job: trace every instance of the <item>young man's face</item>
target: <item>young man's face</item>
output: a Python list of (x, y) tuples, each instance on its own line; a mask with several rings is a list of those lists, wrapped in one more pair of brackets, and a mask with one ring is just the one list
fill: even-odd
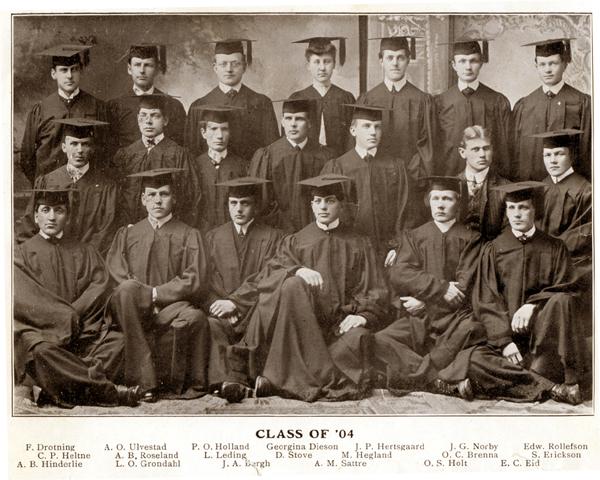
[(213, 69), (217, 76), (219, 82), (229, 86), (234, 86), (241, 82), (244, 73), (246, 69), (246, 65), (242, 54), (238, 52), (239, 53), (227, 54), (216, 54), (213, 65)]
[(66, 154), (68, 163), (70, 165), (77, 168), (81, 168), (89, 163), (93, 150), (92, 138), (90, 137), (79, 138), (68, 135), (64, 137), (61, 147), (63, 152)]
[(256, 202), (254, 196), (238, 197), (229, 196), (228, 200), (229, 212), (231, 220), (236, 224), (241, 226), (246, 224), (252, 220), (255, 216), (256, 208)]
[(146, 58), (144, 59), (136, 57), (132, 57), (129, 62), (127, 69), (129, 74), (132, 78), (134, 85), (144, 91), (148, 90), (153, 86), (155, 77), (158, 71), (156, 58)]
[(475, 81), (478, 77), (482, 64), (480, 53), (473, 53), (468, 55), (464, 54), (455, 55), (451, 63), (452, 67), (455, 71), (459, 79), (464, 82), (467, 83)]
[(452, 220), (456, 218), (459, 202), (459, 197), (456, 191), (450, 190), (431, 190), (429, 194), (429, 201), (432, 218), (436, 221), (444, 223)]
[(168, 118), (162, 113), (161, 109), (140, 108), (138, 115), (138, 125), (143, 136), (147, 138), (154, 138), (164, 132), (164, 128), (168, 125)]
[(209, 121), (207, 121), (205, 127), (200, 129), (202, 137), (206, 140), (208, 148), (218, 152), (221, 152), (227, 149), (230, 136), (229, 122), (220, 123)]
[(282, 124), (286, 137), (295, 143), (300, 143), (307, 138), (309, 130), (308, 112), (298, 112), (294, 113), (283, 113), (281, 125)]
[(144, 191), (142, 194), (142, 203), (145, 207), (149, 215), (154, 218), (159, 220), (167, 216), (172, 212), (174, 204), (174, 199), (170, 185), (165, 185), (158, 188), (145, 187)]
[(381, 140), (382, 134), (382, 121), (377, 121), (362, 119), (355, 119), (350, 128), (351, 135), (355, 137), (356, 141), (356, 145), (367, 150), (377, 148)]
[(516, 231), (523, 232), (527, 232), (534, 226), (535, 212), (532, 200), (528, 199), (520, 202), (514, 202), (506, 201), (506, 212), (511, 228)]
[(383, 68), (384, 77), (390, 81), (395, 82), (401, 80), (405, 75), (410, 59), (405, 49), (393, 51), (391, 50), (383, 50), (380, 62)]
[(34, 215), (34, 220), (41, 232), (49, 236), (53, 237), (61, 233), (64, 229), (68, 220), (68, 209), (66, 204), (60, 204), (52, 206), (40, 204), (37, 209)]
[(544, 147), (543, 152), (544, 164), (549, 175), (557, 177), (565, 173), (572, 165), (571, 157), (569, 148), (567, 147), (548, 148)]
[(547, 86), (552, 86), (558, 84), (562, 79), (567, 66), (567, 63), (562, 60), (560, 54), (556, 54), (546, 57), (536, 56), (536, 66), (538, 74), (543, 84)]
[(335, 195), (323, 196), (314, 195), (311, 204), (316, 221), (324, 225), (328, 225), (338, 219), (341, 212), (342, 204)]
[(68, 95), (73, 94), (79, 86), (81, 78), (81, 66), (78, 64), (66, 66), (57, 65), (51, 69), (51, 78), (57, 82), (58, 88)]
[(320, 55), (312, 54), (307, 62), (307, 66), (314, 80), (319, 83), (326, 85), (330, 84), (331, 79), (335, 65), (335, 58), (329, 54)]
[(488, 139), (482, 139), (473, 139), (465, 141), (465, 147), (459, 147), (459, 153), (469, 167), (476, 172), (482, 171), (491, 165), (493, 157), (493, 149), (491, 143)]

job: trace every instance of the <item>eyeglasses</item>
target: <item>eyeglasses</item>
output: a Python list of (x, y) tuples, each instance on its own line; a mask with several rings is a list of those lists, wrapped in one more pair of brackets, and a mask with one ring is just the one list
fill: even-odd
[(240, 68), (243, 64), (242, 62), (238, 61), (232, 61), (228, 62), (222, 62), (216, 63), (216, 66), (220, 68), (226, 68), (230, 66), (233, 68)]

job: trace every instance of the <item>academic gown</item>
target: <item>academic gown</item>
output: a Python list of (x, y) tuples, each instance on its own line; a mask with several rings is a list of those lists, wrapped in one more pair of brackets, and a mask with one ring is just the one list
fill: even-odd
[[(196, 307), (202, 299), (207, 282), (208, 266), (204, 241), (199, 231), (174, 218), (155, 231), (147, 218), (130, 227), (122, 227), (117, 233), (107, 257), (107, 265), (110, 275), (117, 286), (111, 298), (111, 308), (125, 336), (125, 381), (129, 384), (140, 384), (144, 390), (158, 388), (188, 398), (198, 397), (207, 392), (206, 375), (209, 335), (208, 324), (202, 311)], [(152, 286), (157, 290), (157, 301), (152, 304)], [(153, 307), (160, 309), (157, 314)]]
[(244, 110), (236, 110), (230, 113), (230, 140), (229, 147), (243, 158), (249, 161), (256, 150), (270, 144), (280, 137), (277, 121), (271, 100), (267, 96), (258, 93), (243, 85), (233, 99), (227, 95), (217, 86), (206, 95), (192, 103), (188, 112), (185, 130), (185, 146), (189, 148), (195, 156), (207, 151), (207, 146), (200, 132), (200, 127), (202, 120), (202, 111), (198, 107), (205, 105), (222, 105), (240, 107)]
[(198, 207), (196, 227), (204, 233), (228, 221), (230, 217), (227, 204), (228, 198), (228, 188), (216, 185), (216, 184), (247, 175), (248, 163), (240, 157), (228, 151), (227, 157), (221, 160), (217, 169), (206, 152), (202, 154), (194, 160), (194, 169), (198, 172), (200, 197)]
[[(228, 348), (227, 356), (229, 379), (243, 383), (252, 381), (257, 374), (267, 377), (281, 396), (307, 401), (352, 399), (363, 396), (369, 373), (368, 361), (371, 353), (369, 347), (370, 332), (379, 329), (386, 316), (387, 292), (377, 267), (372, 248), (367, 238), (353, 233), (351, 229), (343, 225), (325, 232), (312, 223), (300, 231), (284, 238), (275, 256), (267, 263), (258, 285), (259, 300), (242, 341)], [(302, 267), (313, 269), (321, 274), (324, 283), (323, 290), (311, 289), (295, 272)], [(368, 323), (363, 327), (357, 327), (339, 336), (339, 325), (348, 314), (362, 315)]]
[(249, 175), (272, 180), (264, 189), (265, 194), (261, 205), (268, 205), (263, 217), (265, 222), (283, 230), (287, 233), (296, 232), (311, 222), (313, 217), (310, 205), (310, 199), (305, 187), (298, 185), (299, 181), (319, 175), (323, 167), (333, 156), (333, 151), (309, 140), (302, 151), (296, 150), (286, 138), (282, 137), (268, 146), (257, 150), (250, 164)]
[[(387, 86), (383, 82), (378, 85), (358, 98), (357, 103), (361, 104), (384, 107), (392, 111), (383, 111), (383, 132), (380, 149), (391, 156), (402, 160), (410, 177), (415, 179), (432, 174), (434, 166), (435, 118), (435, 107), (431, 96), (419, 89), (409, 82), (398, 92), (394, 94), (388, 90)], [(349, 149), (355, 145), (347, 145)]]
[(114, 405), (118, 403), (114, 381), (119, 377), (122, 369), (124, 341), (121, 334), (113, 329), (109, 318), (103, 314), (108, 291), (109, 277), (102, 259), (93, 246), (64, 237), (56, 242), (48, 241), (38, 234), (14, 248), (14, 330), (16, 379), (20, 382), (26, 372), (52, 402), (64, 407), (71, 407), (78, 404), (95, 404)]
[[(37, 178), (34, 187), (39, 188), (47, 188), (51, 187), (64, 188), (75, 187), (75, 192), (69, 192), (69, 221), (65, 228), (65, 234), (71, 238), (93, 245), (97, 250), (103, 254), (107, 251), (111, 243), (118, 224), (119, 211), (117, 182), (108, 173), (90, 165), (90, 169), (74, 184), (68, 174), (65, 166), (60, 167), (52, 172)], [(34, 220), (34, 199), (32, 195), (27, 207), (25, 215), (18, 221), (15, 229), (17, 242), (22, 242), (34, 235), (39, 229)]]
[[(577, 383), (585, 369), (583, 337), (581, 333), (582, 323), (573, 313), (573, 294), (570, 282), (572, 271), (570, 257), (564, 243), (537, 229), (532, 237), (523, 244), (513, 234), (511, 229), (507, 228), (494, 240), (486, 245), (482, 252), (473, 295), (473, 306), (476, 317), (485, 325), (489, 344), (500, 349), (514, 341), (524, 356), (528, 368), (555, 382)], [(511, 321), (515, 312), (525, 303), (537, 305), (532, 318), (529, 331), (526, 335), (513, 334), (511, 327)]]
[(510, 168), (511, 164), (510, 135), (511, 109), (509, 100), (502, 94), (481, 83), (476, 90), (468, 97), (463, 94), (456, 85), (434, 98), (438, 130), (436, 137), (436, 144), (440, 146), (434, 170), (438, 175), (457, 175), (464, 167), (464, 160), (459, 156), (458, 147), (462, 140), (464, 129), (470, 126), (477, 125), (490, 129), (492, 133), (492, 143), (494, 150), (495, 166), (498, 172), (505, 176), (511, 175)]
[(363, 160), (353, 148), (341, 157), (329, 161), (322, 170), (322, 174), (333, 173), (345, 175), (353, 179), (352, 183), (346, 181), (343, 185), (346, 201), (348, 220), (352, 222), (357, 233), (369, 236), (377, 249), (379, 255), (384, 254), (394, 245), (394, 239), (400, 235), (403, 229), (410, 225), (416, 215), (413, 208), (409, 204), (409, 181), (403, 164), (393, 157), (378, 150), (373, 160), (369, 162)]
[(192, 224), (196, 224), (197, 206), (200, 196), (199, 181), (188, 150), (165, 136), (158, 144), (148, 151), (140, 138), (129, 146), (118, 150), (113, 161), (121, 180), (120, 186), (121, 204), (123, 208), (123, 223), (135, 223), (147, 216), (147, 211), (141, 202), (142, 182), (141, 178), (127, 178), (127, 175), (157, 168), (182, 168), (186, 171), (174, 174), (176, 199), (175, 209), (186, 222)]
[[(140, 106), (139, 98), (134, 93), (132, 88), (120, 96), (108, 101), (107, 105), (110, 121), (110, 128), (117, 148), (123, 148), (130, 145), (140, 138), (140, 130), (137, 118)], [(165, 99), (165, 109), (168, 119), (168, 123), (165, 129), (165, 135), (172, 139), (177, 145), (184, 145), (184, 133), (186, 117), (186, 112), (181, 102), (175, 98), (168, 96)], [(155, 87), (154, 94), (164, 94), (164, 92)]]
[(209, 385), (222, 383), (226, 378), (225, 366), (222, 359), (227, 345), (236, 343), (240, 340), (248, 323), (250, 314), (258, 298), (258, 275), (269, 259), (274, 255), (283, 235), (281, 231), (264, 224), (259, 223), (255, 220), (249, 227), (245, 237), (240, 238), (232, 222), (228, 222), (210, 231), (206, 237), (210, 264), (209, 277), (210, 290), (204, 303), (205, 311), (209, 312), (210, 306), (217, 300), (231, 300), (236, 306), (236, 321), (233, 325), (228, 318), (209, 317), (211, 332), (211, 352), (209, 364)]
[[(21, 146), (19, 163), (26, 177), (33, 183), (36, 177), (50, 172), (67, 163), (67, 158), (61, 147), (62, 139), (62, 125), (54, 122), (54, 120), (69, 118), (87, 118), (102, 121), (108, 121), (108, 115), (105, 103), (85, 91), (81, 91), (67, 107), (66, 101), (55, 92), (36, 104), (28, 114)], [(107, 127), (97, 127), (96, 132), (97, 158), (109, 158), (103, 154), (110, 151), (108, 132), (103, 132)]]
[(326, 144), (333, 152), (335, 156), (340, 156), (345, 152), (347, 144), (352, 140), (349, 131), (352, 115), (351, 108), (343, 106), (346, 104), (355, 104), (355, 97), (349, 92), (337, 86), (332, 84), (323, 97), (312, 85), (302, 90), (295, 92), (290, 95), (290, 99), (312, 99), (316, 100), (316, 107), (314, 115), (311, 119), (312, 127), (309, 134), (311, 140), (315, 143), (319, 143), (319, 139), (322, 120), (325, 128)]
[(514, 164), (512, 169), (514, 173), (515, 180), (534, 180), (541, 181), (547, 174), (543, 160), (543, 143), (541, 138), (533, 138), (529, 135), (549, 131), (569, 128), (583, 130), (584, 133), (580, 135), (578, 152), (575, 156), (576, 160), (575, 164), (578, 171), (589, 180), (591, 176), (591, 100), (590, 96), (581, 92), (566, 83), (558, 94), (551, 99), (544, 93), (541, 86), (527, 96), (520, 99), (514, 106), (513, 113), (512, 141), (514, 150), (513, 157)]

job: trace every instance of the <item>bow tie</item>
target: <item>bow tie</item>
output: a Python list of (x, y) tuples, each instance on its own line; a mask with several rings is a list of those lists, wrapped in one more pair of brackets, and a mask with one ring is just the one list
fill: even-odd
[(529, 240), (529, 236), (528, 238), (527, 235), (524, 234), (518, 237), (517, 237), (520, 242), (524, 244), (525, 243)]
[(49, 241), (48, 242), (54, 245), (58, 245), (59, 244), (61, 239), (55, 236), (51, 236), (45, 240)]
[(370, 154), (367, 154), (363, 159), (364, 161), (369, 162), (373, 160), (374, 158), (374, 156)]
[(66, 169), (69, 176), (73, 182), (74, 183), (75, 183), (82, 178), (83, 174), (83, 173), (80, 169), (67, 165)]
[(545, 93), (547, 97), (551, 99), (555, 97), (556, 95), (555, 93), (550, 90), (549, 90)]
[(296, 152), (302, 152), (302, 148), (298, 145), (296, 145), (293, 147)]
[(390, 91), (394, 94), (396, 94), (400, 92), (400, 89), (396, 88), (396, 87), (394, 84), (392, 87), (392, 91)]
[(231, 88), (226, 94), (230, 99), (232, 99), (236, 97), (238, 93), (235, 89)]
[(154, 219), (150, 217), (149, 220), (149, 222), (154, 230), (156, 230), (160, 228), (160, 224), (159, 221)]
[(238, 233), (238, 236), (240, 240), (244, 240), (246, 237), (246, 235), (242, 229), (240, 229)]
[(474, 93), (475, 93), (475, 90), (470, 87), (466, 87), (466, 88), (462, 90), (462, 94), (466, 97), (468, 98), (469, 97)]

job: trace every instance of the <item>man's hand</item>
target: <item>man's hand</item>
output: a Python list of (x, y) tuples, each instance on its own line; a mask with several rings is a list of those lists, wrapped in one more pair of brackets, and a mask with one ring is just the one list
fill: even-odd
[(296, 271), (295, 275), (299, 277), (305, 281), (310, 287), (318, 288), (322, 290), (324, 285), (324, 281), (321, 275), (318, 271), (312, 270), (308, 268), (302, 267)]
[(521, 334), (527, 332), (529, 328), (531, 319), (535, 310), (535, 304), (524, 304), (517, 310), (513, 316), (512, 320), (511, 325), (513, 332)]
[(450, 282), (446, 293), (444, 294), (443, 299), (451, 306), (455, 308), (459, 307), (463, 303), (465, 296), (463, 292), (459, 290), (457, 286), (458, 282)]
[(523, 359), (523, 358), (518, 348), (514, 342), (512, 342), (505, 346), (501, 354), (511, 362), (517, 365), (520, 365)]
[(235, 305), (232, 301), (228, 300), (217, 300), (210, 306), (209, 311), (211, 315), (221, 318), (233, 316), (237, 309)]
[(384, 264), (385, 267), (389, 267), (392, 266), (396, 258), (397, 254), (395, 249), (391, 249), (387, 254)]
[(409, 314), (413, 315), (417, 315), (423, 312), (425, 308), (425, 303), (413, 297), (409, 296), (405, 296), (400, 298), (404, 304), (402, 304)]
[(350, 329), (366, 325), (367, 321), (363, 316), (357, 315), (348, 315), (341, 323), (339, 327), (339, 333), (340, 335), (350, 330)]

